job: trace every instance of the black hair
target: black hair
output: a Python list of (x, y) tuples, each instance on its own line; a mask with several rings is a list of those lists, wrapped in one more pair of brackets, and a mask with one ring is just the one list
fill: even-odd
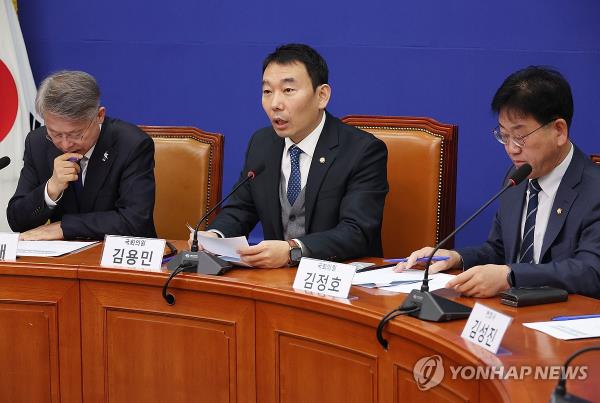
[(262, 72), (264, 73), (269, 64), (274, 63), (283, 65), (287, 65), (298, 62), (305, 66), (312, 83), (314, 91), (319, 85), (328, 84), (328, 69), (327, 64), (320, 54), (316, 50), (305, 44), (286, 44), (278, 47), (264, 59), (263, 63)]
[(561, 73), (551, 68), (542, 66), (530, 66), (513, 73), (507, 77), (495, 94), (491, 104), (493, 113), (499, 113), (501, 109), (507, 109), (533, 117), (541, 124), (546, 124), (557, 118), (564, 118), (569, 128), (573, 114), (573, 100), (570, 86)]

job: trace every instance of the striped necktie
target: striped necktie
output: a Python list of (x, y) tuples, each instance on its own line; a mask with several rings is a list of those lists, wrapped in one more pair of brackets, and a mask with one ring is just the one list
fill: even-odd
[(535, 263), (534, 256), (534, 239), (536, 215), (538, 207), (538, 193), (542, 190), (536, 178), (529, 182), (529, 195), (527, 207), (527, 214), (526, 216), (521, 245), (519, 263)]

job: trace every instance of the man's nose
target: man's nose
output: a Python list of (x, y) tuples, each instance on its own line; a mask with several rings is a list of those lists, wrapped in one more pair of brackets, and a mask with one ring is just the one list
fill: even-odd
[(512, 154), (518, 154), (522, 151), (522, 147), (520, 147), (513, 142), (512, 140), (508, 140), (507, 144), (505, 146), (507, 153)]
[(271, 109), (275, 111), (278, 110), (282, 110), (284, 109), (284, 105), (283, 100), (281, 95), (276, 92), (274, 92), (271, 98)]

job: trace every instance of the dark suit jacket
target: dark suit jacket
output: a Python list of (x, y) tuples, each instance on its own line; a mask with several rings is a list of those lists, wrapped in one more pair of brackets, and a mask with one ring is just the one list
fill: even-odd
[[(342, 260), (365, 256), (382, 256), (382, 248), (380, 235), (385, 197), (388, 191), (387, 176), (387, 149), (384, 143), (370, 134), (345, 124), (328, 113), (326, 121), (315, 150), (307, 180), (305, 193), (306, 235), (298, 239), (308, 248), (312, 257), (331, 260)], [(260, 219), (265, 239), (283, 240), (279, 191), (284, 140), (277, 135), (271, 126), (257, 131), (250, 140), (240, 181), (246, 177), (247, 172), (264, 164), (265, 168), (255, 179), (239, 189), (208, 228), (219, 229), (227, 236), (247, 236)]]
[(536, 286), (547, 285), (565, 289), (571, 292), (600, 298), (600, 168), (590, 161), (588, 157), (575, 147), (572, 160), (559, 186), (551, 211), (542, 246), (539, 264), (515, 263), (519, 252), (521, 222), (527, 186), (527, 180), (507, 191), (500, 199), (500, 207), (497, 213), (487, 242), (481, 246), (457, 250), (463, 258), (466, 267), (484, 264), (509, 264), (514, 273), (516, 286)]
[(151, 237), (156, 237), (153, 216), (155, 194), (154, 165), (154, 144), (151, 138), (136, 126), (122, 121), (106, 117), (102, 125), (102, 129), (88, 165), (80, 207), (77, 202), (73, 184), (71, 183), (54, 209), (49, 209), (44, 200), (44, 188), (53, 171), (53, 160), (63, 153), (46, 138), (46, 127), (41, 127), (29, 133), (25, 141), (24, 164), (15, 194), (9, 202), (7, 210), (8, 222), (14, 231), (22, 232), (40, 226), (49, 220), (53, 222), (60, 220), (65, 239), (87, 238), (92, 239), (103, 239), (105, 234)]

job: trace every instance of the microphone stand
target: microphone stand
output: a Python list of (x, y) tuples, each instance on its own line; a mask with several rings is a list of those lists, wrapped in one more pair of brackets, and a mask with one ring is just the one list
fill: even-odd
[(167, 265), (168, 270), (172, 272), (162, 288), (162, 296), (169, 305), (175, 304), (175, 297), (167, 291), (168, 286), (171, 280), (181, 272), (188, 272), (212, 275), (221, 275), (234, 266), (229, 262), (225, 261), (214, 255), (203, 251), (199, 251), (198, 238), (198, 233), (201, 223), (205, 220), (234, 193), (242, 186), (257, 176), (265, 167), (261, 166), (254, 171), (248, 171), (247, 177), (236, 185), (232, 191), (200, 218), (195, 227), (193, 239), (191, 247), (191, 251), (183, 251), (177, 254)]
[(388, 347), (388, 341), (384, 339), (382, 334), (385, 326), (389, 321), (400, 315), (409, 315), (426, 321), (439, 322), (467, 318), (470, 314), (472, 309), (464, 305), (432, 293), (429, 290), (428, 281), (429, 267), (436, 252), (458, 232), (475, 218), (494, 201), (499, 197), (508, 189), (516, 185), (526, 178), (531, 172), (532, 168), (529, 164), (525, 164), (518, 169), (513, 174), (499, 192), (498, 192), (450, 234), (435, 246), (433, 250), (429, 255), (425, 266), (423, 283), (420, 290), (412, 290), (406, 298), (400, 307), (394, 309), (383, 317), (378, 326), (376, 331), (376, 335), (378, 342), (386, 351)]

